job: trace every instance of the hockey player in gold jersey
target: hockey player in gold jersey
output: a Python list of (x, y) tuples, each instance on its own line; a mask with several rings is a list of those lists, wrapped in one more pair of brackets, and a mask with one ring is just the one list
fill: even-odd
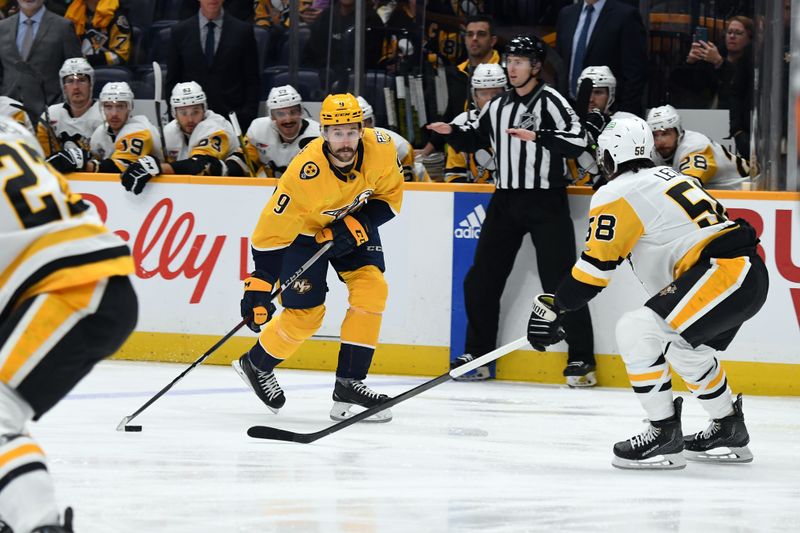
[(694, 177), (701, 181), (704, 187), (711, 189), (741, 189), (742, 184), (748, 181), (750, 176), (750, 166), (747, 160), (731, 152), (726, 148), (699, 132), (683, 129), (680, 116), (675, 108), (669, 105), (652, 108), (647, 114), (647, 122), (653, 132), (655, 143), (655, 163), (668, 165), (680, 172)]
[[(253, 316), (249, 326), (260, 333), (258, 343), (232, 365), (243, 379), (272, 411), (277, 412), (285, 404), (285, 396), (274, 375), (274, 368), (293, 354), (321, 325), (325, 311), (326, 275), (329, 262), (347, 287), (349, 294), (349, 307), (341, 327), (341, 342), (330, 416), (336, 421), (352, 416), (352, 406), (371, 407), (389, 399), (386, 395), (376, 393), (364, 384), (377, 342), (388, 290), (383, 274), (385, 265), (378, 227), (400, 213), (403, 178), (396, 151), (390, 137), (362, 125), (362, 112), (355, 97), (349, 94), (335, 94), (324, 99), (320, 113), (322, 136), (310, 142), (291, 162), (261, 214), (252, 236), (252, 251), (256, 269), (246, 281), (241, 307), (242, 317)], [(284, 310), (271, 321), (276, 308), (269, 302), (269, 294), (279, 279), (286, 279), (327, 241), (333, 241), (330, 256), (314, 264), (280, 296)], [(391, 414), (388, 410), (376, 415), (378, 421), (389, 421)]]
[(27, 431), (27, 422), (40, 418), (61, 400), (99, 361), (115, 352), (134, 328), (137, 317), (137, 300), (128, 276), (135, 269), (127, 244), (104, 227), (95, 209), (69, 190), (66, 180), (45, 162), (42, 149), (31, 133), (11, 120), (0, 116), (0, 167), (4, 171), (0, 205), (0, 394), (0, 518), (15, 532), (59, 533), (72, 531), (70, 509), (61, 521), (44, 452)]
[[(665, 166), (655, 166), (648, 156), (655, 146), (649, 126), (637, 117), (611, 120), (598, 139), (598, 160), (609, 183), (598, 190), (591, 200), (586, 248), (555, 294), (537, 296), (529, 323), (528, 338), (539, 350), (562, 339), (561, 313), (581, 307), (608, 285), (615, 268), (627, 260), (651, 297), (639, 309), (623, 314), (616, 326), (617, 343), (634, 391), (651, 420), (645, 432), (614, 445), (614, 467), (633, 469), (684, 468), (685, 458), (705, 462), (750, 462), (753, 456), (747, 447), (749, 437), (742, 412), (741, 394), (734, 400), (716, 351), (726, 350), (743, 323), (757, 313), (766, 299), (768, 284), (767, 268), (756, 252), (758, 241), (754, 229), (742, 219), (728, 220), (724, 207), (693, 179)], [(672, 399), (671, 365), (713, 420), (705, 431), (684, 437), (680, 426), (681, 398)]]
[[(132, 30), (130, 22), (126, 15), (127, 10), (120, 6), (120, 0), (72, 0), (64, 16), (68, 20), (73, 22), (78, 39), (81, 43), (81, 53), (93, 66), (114, 65), (122, 65), (128, 63), (131, 53)], [(144, 5), (141, 9), (147, 9)]]

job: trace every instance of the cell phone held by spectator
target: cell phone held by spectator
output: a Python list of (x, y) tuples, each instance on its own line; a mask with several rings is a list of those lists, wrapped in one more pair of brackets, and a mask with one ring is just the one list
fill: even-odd
[(697, 26), (694, 31), (693, 38), (693, 42), (700, 42), (698, 41), (708, 42), (709, 35), (708, 28), (701, 26)]

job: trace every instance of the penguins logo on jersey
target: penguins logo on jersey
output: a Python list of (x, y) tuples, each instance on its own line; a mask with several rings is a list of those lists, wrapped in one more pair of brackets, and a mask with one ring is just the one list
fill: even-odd
[(357, 195), (351, 203), (344, 207), (332, 210), (323, 211), (323, 214), (328, 215), (334, 218), (334, 220), (340, 220), (350, 213), (353, 212), (363, 204), (367, 202), (368, 198), (373, 194), (374, 190), (372, 189), (367, 189)]
[(657, 294), (660, 296), (667, 296), (667, 295), (675, 293), (677, 291), (677, 287), (673, 284), (670, 284), (663, 289)]
[(300, 173), (300, 178), (304, 180), (312, 179), (319, 175), (320, 170), (316, 163), (312, 162), (307, 162), (303, 167)]

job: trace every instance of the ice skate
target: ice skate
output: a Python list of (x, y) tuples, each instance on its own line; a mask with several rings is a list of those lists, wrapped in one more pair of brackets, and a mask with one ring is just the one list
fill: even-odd
[(733, 404), (734, 414), (718, 419), (713, 419), (706, 430), (684, 437), (684, 455), (686, 459), (698, 462), (717, 463), (745, 463), (752, 462), (753, 456), (748, 447), (749, 435), (744, 420), (742, 409), (742, 395), (738, 394), (737, 398)]
[(254, 367), (250, 361), (247, 352), (237, 360), (232, 361), (232, 366), (243, 380), (272, 412), (277, 413), (283, 406), (286, 400), (285, 396), (273, 372), (265, 372)]
[(570, 388), (587, 387), (591, 387), (597, 385), (596, 374), (596, 365), (580, 361), (574, 361), (568, 363), (562, 374), (566, 377), (566, 383)]
[[(344, 420), (364, 410), (381, 404), (389, 399), (388, 395), (378, 393), (372, 390), (360, 380), (344, 378), (337, 378), (333, 394), (334, 404), (330, 412), (331, 419), (335, 421)], [(392, 418), (391, 410), (387, 409), (363, 420), (366, 422), (389, 422)]]
[[(483, 381), (491, 379), (491, 374), (488, 365), (482, 366), (453, 379), (460, 382)], [(469, 353), (465, 353), (451, 362), (450, 366), (451, 370), (473, 361), (476, 357)]]
[(682, 397), (677, 397), (674, 401), (675, 414), (667, 419), (659, 421), (648, 421), (648, 428), (642, 433), (627, 440), (616, 443), (613, 450), (615, 456), (611, 464), (616, 468), (636, 470), (681, 469), (686, 467), (686, 461), (682, 454), (684, 447), (681, 424)]

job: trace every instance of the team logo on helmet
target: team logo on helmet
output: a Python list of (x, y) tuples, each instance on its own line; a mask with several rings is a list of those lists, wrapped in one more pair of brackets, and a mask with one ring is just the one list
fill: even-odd
[(316, 177), (320, 172), (319, 168), (317, 164), (309, 161), (310, 162), (305, 163), (300, 173), (300, 178), (304, 180), (312, 179)]

